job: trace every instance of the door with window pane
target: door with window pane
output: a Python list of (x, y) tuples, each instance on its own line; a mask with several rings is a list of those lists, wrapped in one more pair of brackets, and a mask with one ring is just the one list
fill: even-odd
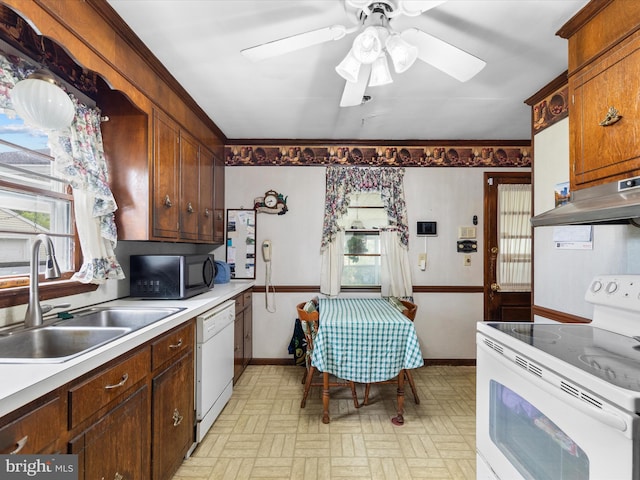
[(485, 211), (484, 234), (485, 238), (484, 271), (484, 319), (495, 321), (531, 321), (531, 261), (532, 229), (530, 224), (531, 212), (531, 176), (529, 172), (503, 172), (501, 173), (485, 173)]

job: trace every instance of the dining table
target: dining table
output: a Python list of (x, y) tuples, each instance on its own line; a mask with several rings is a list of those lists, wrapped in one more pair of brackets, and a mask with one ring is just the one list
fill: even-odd
[(392, 419), (393, 424), (400, 425), (404, 423), (404, 370), (417, 368), (423, 366), (424, 362), (414, 323), (387, 300), (383, 298), (321, 298), (319, 302), (319, 326), (314, 343), (311, 364), (323, 373), (323, 423), (329, 423), (329, 390), (328, 386), (330, 374), (341, 379), (366, 384), (387, 381), (397, 376), (398, 381), (397, 394), (397, 416)]

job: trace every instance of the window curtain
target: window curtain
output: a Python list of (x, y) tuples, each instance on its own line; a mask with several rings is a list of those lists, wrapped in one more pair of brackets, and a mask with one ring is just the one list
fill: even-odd
[[(379, 191), (390, 221), (388, 230), (397, 238), (397, 247), (393, 242), (389, 242), (388, 253), (393, 249), (394, 254), (387, 254), (387, 269), (390, 273), (383, 276), (382, 291), (392, 291), (389, 282), (393, 279), (402, 278), (409, 283), (403, 287), (405, 291), (411, 291), (410, 275), (397, 273), (404, 263), (395, 261), (398, 256), (405, 256), (408, 265), (408, 227), (403, 185), (405, 169), (400, 167), (357, 167), (329, 166), (326, 172), (325, 208), (321, 246), (322, 261), (321, 276), (321, 294), (335, 296), (340, 292), (343, 258), (343, 235), (338, 224), (338, 219), (347, 213), (350, 195), (355, 192)], [(385, 261), (383, 255), (381, 262)], [(382, 263), (383, 273), (385, 268)]]
[(407, 248), (402, 245), (396, 231), (385, 229), (380, 231), (381, 253), (381, 295), (384, 297), (392, 296), (402, 298), (411, 298), (413, 295), (409, 260)]
[[(83, 264), (80, 269), (72, 278), (83, 283), (102, 284), (108, 279), (121, 279), (125, 278), (121, 267), (114, 254), (117, 238), (114, 213), (118, 207), (108, 185), (108, 174), (100, 127), (100, 110), (80, 103), (74, 96), (70, 95), (76, 109), (76, 115), (71, 126), (67, 131), (57, 132), (49, 132), (49, 147), (55, 160), (55, 167), (72, 186), (73, 190), (76, 226), (83, 256)], [(16, 83), (38, 68), (17, 57), (0, 55), (0, 108), (7, 109), (6, 113), (14, 113), (10, 98), (10, 91)]]
[(530, 291), (531, 287), (531, 227), (530, 223), (531, 211), (531, 184), (499, 184), (498, 189), (498, 212), (499, 252), (498, 256), (497, 281), (500, 286), (501, 291)]

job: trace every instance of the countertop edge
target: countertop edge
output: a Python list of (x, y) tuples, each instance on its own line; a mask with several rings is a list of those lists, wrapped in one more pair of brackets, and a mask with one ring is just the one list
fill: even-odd
[(103, 346), (61, 363), (0, 364), (0, 418), (72, 381), (160, 335), (221, 304), (253, 286), (255, 281), (233, 281), (225, 284), (217, 284), (209, 291), (188, 299), (180, 300), (144, 300), (133, 298), (122, 298), (99, 304), (101, 306), (140, 306), (141, 302), (150, 307), (164, 306), (185, 308), (186, 309), (141, 329), (134, 331)]

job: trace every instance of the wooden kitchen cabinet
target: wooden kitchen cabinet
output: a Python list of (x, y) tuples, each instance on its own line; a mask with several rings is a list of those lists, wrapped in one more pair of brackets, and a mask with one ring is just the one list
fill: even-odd
[(153, 233), (155, 237), (165, 238), (173, 240), (197, 243), (213, 243), (213, 220), (215, 213), (214, 196), (214, 173), (213, 154), (165, 114), (155, 110), (153, 130), (154, 134)]
[(78, 455), (79, 480), (108, 479), (142, 479), (149, 478), (149, 420), (148, 409), (149, 389), (147, 384), (143, 384), (129, 396), (123, 398), (114, 409), (70, 442), (70, 453)]
[(34, 454), (59, 453), (63, 447), (59, 441), (61, 432), (66, 431), (66, 402), (58, 394), (53, 397), (43, 399), (17, 418), (6, 425), (0, 428), (0, 454)]
[[(637, 93), (640, 89), (640, 3), (617, 0), (598, 0), (591, 3), (563, 27), (558, 34), (569, 40), (569, 110), (571, 181), (571, 188), (575, 190), (634, 176), (640, 175), (640, 115)], [(612, 108), (618, 112), (620, 119), (612, 118)]]
[[(215, 168), (214, 163), (214, 154), (209, 150), (202, 146), (200, 150), (199, 175), (199, 200), (200, 210), (198, 222), (198, 240), (208, 243), (214, 243), (215, 234), (214, 233), (214, 216), (215, 214), (214, 201), (215, 180), (214, 175)], [(223, 239), (215, 239), (216, 242), (223, 243)]]
[(152, 345), (154, 371), (152, 383), (153, 400), (152, 405), (152, 476), (153, 480), (170, 479), (177, 470), (194, 440), (195, 409), (194, 402), (194, 322), (170, 332)]
[(78, 454), (79, 479), (110, 478), (147, 478), (149, 469), (149, 390), (147, 382), (151, 363), (150, 348), (147, 346), (111, 365), (99, 369), (69, 388), (69, 428), (74, 432), (69, 443), (69, 453)]
[(236, 314), (234, 326), (234, 384), (235, 384), (252, 358), (252, 290), (247, 290), (234, 298), (235, 302), (235, 310)]
[(213, 174), (214, 188), (214, 202), (213, 237), (213, 242), (216, 244), (224, 244), (225, 220), (225, 167), (224, 160), (214, 155), (214, 170)]

